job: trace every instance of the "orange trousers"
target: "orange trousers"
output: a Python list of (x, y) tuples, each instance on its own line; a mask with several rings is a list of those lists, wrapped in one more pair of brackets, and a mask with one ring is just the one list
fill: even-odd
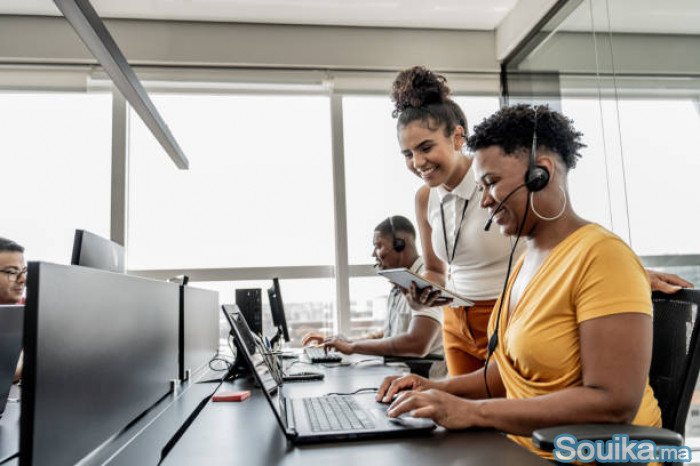
[(488, 342), (487, 329), (488, 323), (495, 304), (496, 300), (478, 301), (471, 307), (460, 307), (456, 308), (444, 306), (443, 342), (445, 353), (445, 357), (449, 375), (454, 376), (470, 373), (483, 367), (486, 359)]

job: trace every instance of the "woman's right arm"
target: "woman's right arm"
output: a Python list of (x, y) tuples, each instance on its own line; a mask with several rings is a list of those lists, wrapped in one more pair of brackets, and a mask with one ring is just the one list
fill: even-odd
[(421, 244), (425, 267), (425, 271), (423, 274), (427, 279), (444, 287), (445, 282), (446, 266), (436, 255), (432, 244), (432, 229), (428, 221), (428, 205), (430, 189), (427, 185), (423, 185), (416, 194), (415, 203), (416, 217), (421, 238)]
[[(484, 399), (489, 397), (484, 380), (484, 368), (474, 372), (438, 381), (430, 380), (414, 374), (410, 374), (402, 377), (393, 376), (385, 378), (378, 390), (377, 400), (387, 403), (391, 401), (395, 395), (404, 390), (420, 390), (437, 389), (461, 397), (475, 399)], [(496, 361), (491, 361), (486, 372), (488, 380), (488, 386), (491, 397), (496, 398), (505, 397), (506, 393)]]
[(488, 390), (487, 392), (484, 377), (484, 368), (478, 370), (467, 374), (443, 380), (438, 388), (452, 394), (463, 397), (474, 399), (484, 399), (489, 397), (488, 394), (493, 398), (505, 397), (506, 392), (502, 381), (497, 363), (492, 360), (489, 364), (486, 372), (486, 376), (488, 380)]

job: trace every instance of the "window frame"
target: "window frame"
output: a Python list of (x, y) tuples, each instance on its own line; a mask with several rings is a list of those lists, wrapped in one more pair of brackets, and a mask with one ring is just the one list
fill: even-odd
[[(334, 310), (333, 331), (340, 333), (349, 333), (351, 328), (350, 309), (350, 279), (357, 277), (372, 277), (377, 274), (371, 264), (349, 264), (348, 251), (346, 191), (343, 122), (343, 97), (362, 95), (387, 95), (398, 70), (380, 71), (234, 69), (217, 70), (204, 68), (192, 69), (140, 67), (134, 66), (147, 91), (192, 94), (200, 93), (273, 95), (321, 95), (330, 97), (333, 190), (334, 194), (334, 240), (335, 258), (333, 264), (309, 266), (168, 269), (140, 270), (127, 268), (128, 273), (155, 279), (164, 279), (183, 274), (188, 275), (192, 281), (222, 281), (288, 279), (333, 278), (336, 284)], [(112, 156), (110, 230), (112, 240), (127, 247), (129, 163), (129, 105), (111, 83), (100, 66), (45, 65), (39, 66), (29, 65), (0, 70), (0, 90), (37, 90), (55, 92), (71, 92), (112, 91)], [(491, 72), (444, 73), (455, 96), (500, 96), (499, 74)]]

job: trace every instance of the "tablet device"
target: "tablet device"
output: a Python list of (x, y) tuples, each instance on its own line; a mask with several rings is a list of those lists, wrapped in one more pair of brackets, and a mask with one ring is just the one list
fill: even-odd
[(408, 289), (411, 283), (415, 282), (418, 289), (422, 289), (426, 287), (431, 287), (441, 291), (440, 298), (451, 298), (453, 301), (448, 305), (453, 306), (472, 306), (474, 303), (470, 300), (440, 286), (413, 272), (406, 268), (395, 268), (391, 269), (379, 270), (378, 273), (399, 286)]

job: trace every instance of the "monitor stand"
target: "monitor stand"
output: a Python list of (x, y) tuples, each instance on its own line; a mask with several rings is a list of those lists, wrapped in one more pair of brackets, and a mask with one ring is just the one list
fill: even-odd
[(224, 378), (224, 380), (237, 378), (244, 377), (251, 374), (250, 369), (246, 361), (242, 351), (236, 338), (233, 338), (234, 344), (236, 351), (236, 355), (235, 359), (230, 368), (228, 373)]
[(278, 326), (276, 334), (270, 339), (270, 345), (273, 351), (278, 351), (281, 349), (279, 348), (281, 337), (282, 339), (282, 331)]

